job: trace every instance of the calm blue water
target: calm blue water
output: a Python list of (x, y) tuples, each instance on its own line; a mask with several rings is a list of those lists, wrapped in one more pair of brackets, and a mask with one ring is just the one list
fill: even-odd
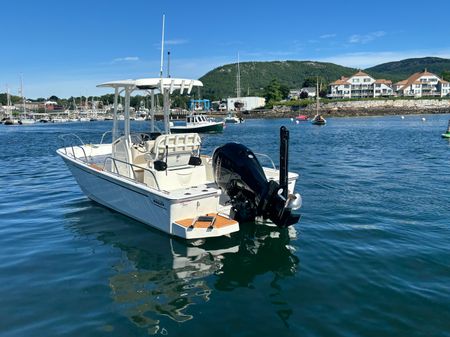
[(92, 202), (83, 195), (61, 159), (55, 155), (58, 134), (73, 132), (90, 141), (99, 141), (102, 132), (110, 129), (110, 122), (12, 127), (0, 126), (0, 336), (144, 336), (148, 335), (205, 336), (450, 336), (450, 143), (439, 136), (447, 127), (448, 115), (429, 115), (426, 122), (421, 121), (422, 116), (358, 118), (330, 119), (324, 128), (307, 123), (296, 125), (287, 120), (249, 120), (243, 125), (229, 125), (223, 134), (206, 136), (203, 144), (207, 153), (226, 141), (241, 141), (255, 151), (277, 157), (279, 127), (286, 124), (291, 130), (290, 169), (302, 174), (296, 190), (304, 196), (303, 219), (288, 230), (249, 225), (233, 237), (187, 243), (172, 238)]

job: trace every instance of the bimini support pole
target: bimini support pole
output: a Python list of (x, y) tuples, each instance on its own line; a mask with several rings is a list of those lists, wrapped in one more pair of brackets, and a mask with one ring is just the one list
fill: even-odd
[(151, 132), (154, 132), (155, 130), (155, 96), (154, 89), (152, 89), (151, 92), (151, 107), (150, 111), (151, 117)]
[(115, 87), (113, 114), (113, 121), (112, 138), (112, 142), (116, 142), (115, 141), (118, 137), (118, 118), (117, 114), (118, 110), (118, 104), (119, 88), (117, 87)]
[(130, 97), (131, 91), (130, 87), (127, 86), (125, 89), (125, 98), (124, 117), (124, 135), (126, 139), (129, 139), (130, 135), (130, 110), (129, 112), (130, 106)]
[(164, 123), (165, 134), (170, 134), (170, 100), (169, 89), (164, 87), (163, 90), (163, 103)]

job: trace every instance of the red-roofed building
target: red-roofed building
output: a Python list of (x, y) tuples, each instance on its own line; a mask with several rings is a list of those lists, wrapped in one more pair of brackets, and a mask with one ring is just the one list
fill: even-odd
[(375, 79), (369, 75), (360, 70), (349, 78), (343, 77), (329, 84), (329, 92), (327, 96), (330, 98), (357, 98), (380, 97), (387, 97), (393, 95), (392, 82), (384, 79)]
[(408, 79), (395, 83), (394, 89), (398, 96), (424, 97), (429, 96), (442, 97), (450, 95), (450, 83), (440, 78), (436, 75), (424, 69), (422, 72), (418, 72), (411, 75)]

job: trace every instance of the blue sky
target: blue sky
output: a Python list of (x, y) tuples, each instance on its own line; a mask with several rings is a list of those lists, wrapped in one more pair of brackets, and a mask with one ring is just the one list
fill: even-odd
[(450, 58), (450, 1), (442, 0), (426, 3), (422, 1), (391, 1), (378, 5), (368, 1), (256, 1), (209, 1), (95, 0), (59, 1), (47, 0), (27, 1), (4, 1), (0, 6), (2, 34), (0, 54), (0, 92), (4, 92), (6, 83), (13, 94), (17, 94), (21, 74), (23, 74), (25, 96), (33, 98), (41, 97), (102, 94), (108, 92), (94, 87), (100, 82), (120, 79), (158, 76), (159, 70), (162, 13), (166, 13), (166, 49), (171, 51), (171, 74), (175, 77), (198, 78), (217, 66), (236, 62), (238, 52), (242, 61), (289, 60), (312, 60), (332, 62), (347, 66), (363, 68), (381, 63), (413, 57), (434, 56)]

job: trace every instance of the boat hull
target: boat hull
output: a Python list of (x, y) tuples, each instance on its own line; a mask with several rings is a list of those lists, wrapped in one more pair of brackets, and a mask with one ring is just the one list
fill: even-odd
[(225, 227), (212, 229), (204, 228), (190, 229), (177, 224), (178, 220), (193, 218), (193, 211), (202, 214), (217, 212), (217, 206), (220, 194), (213, 192), (208, 195), (204, 195), (187, 199), (173, 199), (162, 191), (152, 190), (143, 185), (126, 178), (120, 177), (99, 169), (94, 165), (89, 165), (65, 155), (61, 149), (57, 152), (63, 159), (83, 192), (88, 198), (100, 204), (152, 227), (172, 235), (187, 239), (193, 239), (222, 236), (238, 231), (240, 227), (238, 223)]
[(233, 118), (225, 118), (224, 121), (226, 124), (241, 124), (242, 122), (241, 120)]
[(296, 120), (299, 121), (308, 121), (309, 117), (305, 115), (300, 115), (296, 117)]
[(170, 128), (171, 133), (218, 133), (223, 132), (223, 123), (215, 123), (213, 124), (208, 125), (190, 126), (175, 126)]
[(441, 137), (444, 138), (450, 138), (450, 132), (442, 134), (441, 133)]

